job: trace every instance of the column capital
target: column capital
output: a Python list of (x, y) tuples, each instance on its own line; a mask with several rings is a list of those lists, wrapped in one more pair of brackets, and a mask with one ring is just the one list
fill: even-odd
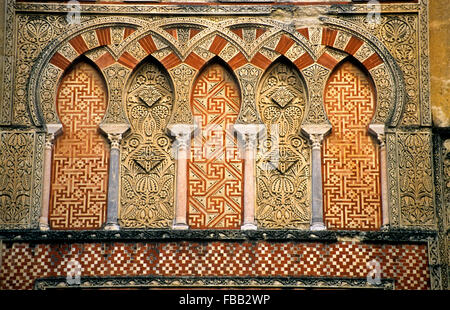
[(385, 147), (385, 143), (386, 139), (385, 134), (379, 134), (378, 136), (377, 134), (377, 139), (380, 145), (380, 147)]
[(195, 130), (196, 130), (198, 126), (194, 124), (183, 124), (179, 123), (177, 124), (171, 124), (167, 126), (167, 130), (171, 136), (173, 136), (176, 138), (183, 138), (188, 136), (190, 137)]
[(321, 144), (322, 142), (326, 134), (327, 135), (331, 130), (331, 125), (327, 124), (321, 124), (317, 125), (313, 124), (315, 125), (306, 125), (302, 126), (301, 131), (307, 135), (312, 145), (313, 150), (314, 149), (319, 148), (320, 150)]
[(58, 135), (62, 134), (62, 128), (63, 128), (62, 124), (61, 124), (56, 123), (56, 124), (46, 124), (47, 130), (45, 137), (45, 148), (47, 149), (51, 149), (53, 146), (54, 140)]
[(120, 133), (108, 133), (107, 137), (110, 142), (111, 146), (111, 149), (119, 149), (120, 147), (120, 142), (122, 139), (122, 134)]
[[(177, 150), (182, 149), (187, 149), (190, 145), (191, 138), (193, 134), (197, 127), (196, 125), (188, 124), (172, 124), (167, 127), (167, 129), (168, 133), (175, 138), (175, 141), (173, 145)], [(175, 154), (173, 155), (177, 156), (179, 155)]]
[(55, 137), (55, 134), (53, 133), (46, 133), (45, 136), (45, 149), (50, 149), (50, 150), (52, 149)]
[(234, 126), (233, 124), (233, 129), (236, 133), (240, 142), (244, 148), (255, 148), (257, 144), (258, 139), (258, 135), (262, 133), (266, 127), (262, 124), (235, 124)]
[(314, 149), (320, 149), (324, 136), (323, 134), (311, 134), (309, 138), (311, 142), (313, 150)]
[(167, 126), (167, 130), (170, 135), (178, 139), (178, 138), (182, 139), (188, 137), (190, 137), (195, 130), (196, 130), (198, 126), (194, 124), (183, 124), (179, 123), (177, 124), (170, 124)]

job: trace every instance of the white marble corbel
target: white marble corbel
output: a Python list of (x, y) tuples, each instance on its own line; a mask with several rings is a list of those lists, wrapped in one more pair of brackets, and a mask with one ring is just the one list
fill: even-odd
[(389, 225), (389, 206), (388, 199), (387, 176), (386, 149), (385, 140), (385, 124), (369, 124), (369, 133), (375, 136), (380, 146), (379, 150), (380, 162), (380, 174), (381, 192), (382, 214), (382, 218), (381, 229), (388, 229)]
[(323, 210), (323, 201), (322, 178), (322, 165), (321, 152), (322, 142), (326, 134), (330, 133), (331, 125), (327, 124), (323, 124), (321, 125), (306, 125), (302, 126), (302, 131), (308, 135), (312, 145), (312, 155), (311, 159), (312, 173), (311, 179), (312, 185), (312, 212), (310, 230), (315, 231), (322, 230), (326, 230), (326, 227), (324, 223)]
[(238, 139), (241, 144), (243, 152), (244, 166), (244, 182), (243, 186), (244, 196), (244, 212), (243, 225), (241, 226), (241, 230), (257, 230), (257, 225), (255, 217), (256, 195), (255, 172), (255, 160), (258, 135), (264, 130), (265, 126), (261, 124), (235, 124), (233, 128), (236, 133), (237, 133)]
[(175, 139), (173, 146), (174, 154), (176, 161), (176, 185), (175, 208), (175, 215), (172, 227), (172, 229), (181, 230), (189, 229), (187, 222), (187, 195), (188, 191), (187, 178), (187, 162), (190, 157), (190, 144), (192, 135), (196, 128), (196, 125), (186, 124), (174, 124), (168, 126), (168, 131)]
[(50, 201), (51, 179), (52, 154), (53, 150), (54, 141), (56, 137), (62, 133), (62, 124), (47, 124), (47, 132), (45, 142), (44, 161), (43, 168), (44, 166), (43, 179), (43, 185), (42, 200), (40, 216), (39, 223), (39, 230), (46, 231), (50, 229), (48, 219)]
[(119, 206), (119, 183), (120, 161), (120, 143), (124, 134), (129, 128), (129, 124), (101, 124), (100, 128), (107, 136), (108, 140), (110, 143), (109, 169), (108, 182), (107, 216), (104, 227), (105, 230), (121, 230), (118, 222)]

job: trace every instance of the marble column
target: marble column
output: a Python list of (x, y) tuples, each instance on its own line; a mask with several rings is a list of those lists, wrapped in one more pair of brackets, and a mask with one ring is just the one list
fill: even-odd
[(237, 124), (233, 126), (237, 134), (242, 147), (244, 164), (244, 181), (243, 188), (244, 194), (243, 201), (244, 199), (243, 214), (243, 225), (241, 226), (241, 230), (256, 230), (257, 226), (255, 217), (256, 197), (255, 170), (255, 158), (258, 134), (264, 129), (264, 125), (254, 124)]
[(312, 149), (312, 190), (312, 217), (310, 229), (314, 231), (319, 230), (325, 230), (326, 228), (324, 224), (323, 211), (322, 169), (321, 156), (321, 144), (323, 139), (323, 135), (317, 134), (311, 135)]
[(305, 126), (301, 129), (307, 133), (312, 144), (311, 165), (312, 200), (312, 210), (310, 229), (313, 231), (326, 230), (326, 227), (324, 223), (323, 208), (322, 164), (321, 155), (321, 148), (324, 137), (331, 129), (331, 125), (313, 125), (309, 126)]
[(51, 179), (51, 175), (52, 157), (54, 138), (55, 140), (56, 136), (62, 133), (62, 124), (48, 124), (46, 137), (44, 154), (43, 173), (43, 187), (41, 209), (39, 223), (39, 230), (46, 231), (50, 229), (48, 219), (50, 201)]
[(107, 216), (106, 223), (104, 229), (107, 230), (119, 230), (120, 228), (118, 223), (119, 201), (119, 180), (120, 158), (120, 142), (122, 138), (122, 134), (114, 133), (116, 134), (109, 134), (107, 135), (111, 145), (110, 151), (109, 162), (108, 189), (107, 212)]
[(175, 217), (173, 222), (172, 229), (181, 230), (189, 229), (187, 222), (187, 193), (188, 189), (187, 180), (187, 162), (190, 156), (190, 143), (192, 134), (195, 128), (193, 125), (183, 124), (175, 124), (169, 126), (168, 130), (175, 138), (173, 146), (174, 156), (176, 160), (176, 185), (175, 208)]
[(389, 207), (388, 198), (387, 175), (386, 148), (385, 143), (385, 128), (384, 124), (369, 124), (369, 132), (371, 133), (376, 137), (379, 144), (380, 170), (381, 195), (382, 211), (382, 218), (381, 229), (385, 230), (389, 228)]

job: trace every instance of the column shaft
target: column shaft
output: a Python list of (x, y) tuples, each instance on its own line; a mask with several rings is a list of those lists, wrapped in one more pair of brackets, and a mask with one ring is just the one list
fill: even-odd
[(256, 230), (257, 228), (255, 221), (255, 197), (256, 193), (255, 188), (255, 146), (253, 141), (247, 141), (244, 152), (244, 182), (243, 186), (244, 190), (244, 215), (243, 224), (241, 228), (243, 230)]
[(179, 147), (176, 151), (176, 191), (175, 214), (175, 220), (173, 225), (173, 229), (188, 229), (187, 220), (187, 166), (188, 150), (187, 146), (183, 143), (179, 143)]
[(107, 211), (107, 215), (106, 224), (104, 228), (106, 230), (119, 230), (120, 228), (118, 223), (119, 201), (119, 180), (120, 158), (120, 141), (123, 135), (119, 134), (108, 134), (108, 139), (110, 140), (111, 146), (109, 164), (108, 189)]
[(383, 141), (380, 145), (380, 168), (381, 188), (382, 210), (382, 228), (387, 228), (389, 225), (389, 211), (388, 194), (387, 179), (386, 152), (386, 148), (384, 143)]
[(321, 143), (324, 135), (311, 135), (312, 145), (312, 208), (312, 217), (310, 230), (325, 230), (326, 228), (324, 224), (323, 213), (323, 198), (322, 181), (321, 148)]
[(176, 174), (175, 217), (173, 222), (172, 229), (182, 230), (189, 229), (187, 222), (187, 195), (188, 191), (187, 182), (187, 163), (190, 153), (190, 148), (191, 134), (194, 132), (195, 126), (187, 124), (174, 124), (168, 127), (171, 133), (176, 139), (173, 145), (173, 149), (176, 162)]
[(118, 207), (119, 185), (119, 164), (120, 152), (118, 148), (111, 148), (110, 155), (109, 171), (108, 182), (108, 190), (107, 213), (107, 217), (105, 229), (110, 230), (119, 230), (118, 219)]
[(49, 226), (48, 219), (50, 200), (51, 178), (51, 170), (52, 158), (53, 144), (54, 134), (48, 134), (46, 138), (45, 149), (44, 153), (44, 157), (43, 186), (41, 211), (39, 222), (39, 226), (40, 230), (49, 230)]

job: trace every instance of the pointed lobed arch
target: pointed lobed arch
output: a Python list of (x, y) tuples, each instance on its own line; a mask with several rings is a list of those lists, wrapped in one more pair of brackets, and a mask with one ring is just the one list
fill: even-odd
[(96, 66), (85, 57), (80, 57), (66, 70), (60, 82), (56, 99), (57, 111), (63, 127), (63, 134), (56, 139), (53, 153), (49, 217), (49, 224), (52, 229), (98, 229), (103, 225), (106, 216), (109, 154), (107, 143), (98, 130), (100, 124), (107, 107), (107, 95), (106, 84)]
[[(332, 47), (352, 54), (371, 70), (377, 85), (391, 86), (383, 87), (384, 91), (379, 93), (380, 111), (377, 111), (376, 123), (387, 123), (390, 118), (395, 126), (402, 110), (404, 94), (401, 75), (389, 53), (374, 36), (354, 30), (352, 25), (329, 17), (320, 18), (326, 26), (292, 29), (288, 29), (285, 24), (267, 19), (241, 18), (214, 23), (197, 19), (174, 19), (154, 22), (118, 17), (113, 21), (109, 18), (106, 17), (84, 22), (79, 26), (72, 28), (67, 37), (53, 43), (43, 52), (31, 75), (29, 87), (29, 103), (35, 125), (58, 122), (53, 109), (55, 88), (51, 81), (61, 74), (61, 67), (65, 67), (72, 61), (71, 57), (78, 55), (110, 41), (112, 27), (122, 26), (126, 28), (123, 33), (125, 39), (115, 48), (108, 48), (109, 55), (104, 55), (100, 62), (118, 61), (127, 67), (134, 67), (149, 54), (154, 55), (168, 70), (185, 61), (198, 69), (202, 61), (208, 61), (209, 56), (204, 57), (194, 50), (203, 42), (205, 36), (214, 35), (228, 41), (229, 45), (241, 50), (241, 54), (237, 53), (230, 65), (235, 70), (250, 61), (257, 65), (268, 66), (274, 59), (271, 55), (284, 54), (301, 70), (316, 62), (324, 64), (335, 62), (332, 55), (326, 55), (320, 59), (321, 55), (315, 55), (312, 46), (313, 37), (317, 37), (317, 27), (319, 32), (319, 41), (313, 43)], [(164, 30), (164, 27), (182, 25), (183, 21), (192, 26), (197, 26), (205, 30), (194, 34), (192, 45), (186, 50), (187, 56), (179, 50), (172, 34)], [(270, 29), (260, 36), (254, 50), (247, 53), (242, 51), (245, 42), (233, 30), (246, 25), (253, 25)], [(261, 52), (260, 49), (267, 47), (273, 49), (268, 53)], [(303, 49), (307, 53), (297, 54)], [(214, 26), (212, 31), (208, 30), (209, 26)], [(45, 81), (40, 81), (40, 77), (45, 77)], [(396, 89), (395, 94), (389, 89)]]
[(369, 134), (369, 126), (376, 114), (376, 96), (374, 84), (369, 73), (353, 57), (347, 57), (336, 66), (329, 78), (325, 89), (324, 100), (324, 107), (332, 127), (331, 134), (324, 139), (322, 150), (322, 159), (323, 203), (325, 223), (329, 229), (342, 229), (375, 230), (381, 227), (382, 202), (381, 197), (381, 174), (380, 155), (377, 144), (376, 139)]
[(242, 224), (243, 200), (243, 161), (239, 153), (237, 141), (232, 128), (240, 112), (241, 98), (238, 83), (236, 79), (224, 63), (215, 58), (204, 66), (197, 76), (192, 89), (190, 105), (198, 130), (191, 144), (191, 157), (188, 161), (188, 195), (187, 210), (188, 224), (191, 228), (204, 229), (239, 229)]
[[(119, 17), (115, 17), (113, 22), (108, 16), (84, 22), (77, 27), (72, 27), (66, 36), (52, 42), (42, 53), (40, 58), (33, 68), (28, 86), (28, 100), (34, 124), (38, 126), (42, 124), (60, 124), (55, 107), (55, 99), (57, 84), (65, 69), (79, 56), (91, 54), (90, 58), (94, 61), (101, 70), (115, 63), (119, 63), (125, 67), (132, 69), (144, 58), (149, 54), (165, 49), (174, 50), (167, 41), (154, 32), (146, 33), (155, 44), (155, 50), (147, 51), (135, 38), (141, 28), (149, 23), (141, 20)], [(111, 43), (117, 43), (117, 33), (116, 28), (122, 28), (118, 46)], [(173, 55), (163, 62), (169, 65), (173, 63)]]

